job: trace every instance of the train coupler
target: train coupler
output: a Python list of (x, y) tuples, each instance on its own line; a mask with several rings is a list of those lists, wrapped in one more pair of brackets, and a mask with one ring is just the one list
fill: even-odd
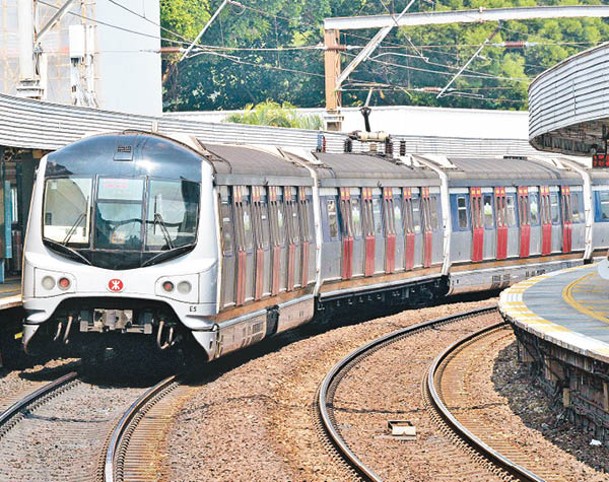
[(159, 349), (161, 350), (165, 350), (175, 345), (179, 338), (176, 335), (174, 326), (169, 326), (169, 328), (166, 336), (163, 335), (164, 330), (165, 326), (165, 321), (161, 320), (158, 327), (156, 342)]

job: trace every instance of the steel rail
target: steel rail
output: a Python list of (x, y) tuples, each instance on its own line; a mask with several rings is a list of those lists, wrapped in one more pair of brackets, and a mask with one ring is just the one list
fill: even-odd
[(76, 379), (78, 376), (78, 372), (70, 372), (32, 392), (13, 404), (0, 415), (0, 427), (6, 425), (8, 421), (18, 414), (19, 412), (35, 402), (40, 400), (62, 386)]
[(500, 322), (463, 338), (449, 347), (434, 360), (428, 372), (427, 383), (427, 388), (432, 402), (435, 408), (451, 429), (463, 440), (471, 447), (485, 458), (520, 480), (528, 482), (544, 482), (544, 479), (523, 467), (515, 463), (488, 445), (470, 431), (462, 424), (458, 420), (445, 405), (440, 394), (436, 387), (435, 379), (436, 375), (444, 361), (462, 347), (481, 335), (489, 333), (504, 326), (508, 322)]
[(173, 375), (166, 378), (142, 394), (125, 412), (117, 424), (111, 435), (106, 452), (104, 467), (103, 478), (104, 482), (113, 482), (123, 479), (117, 475), (119, 471), (121, 452), (126, 446), (133, 430), (139, 421), (138, 415), (142, 415), (142, 409), (157, 396), (174, 384), (177, 384), (177, 376)]
[(445, 324), (451, 323), (463, 318), (489, 313), (497, 310), (497, 306), (477, 308), (477, 309), (427, 321), (398, 330), (374, 340), (352, 352), (336, 364), (328, 373), (322, 382), (318, 393), (317, 406), (324, 431), (343, 460), (365, 480), (378, 482), (382, 480), (373, 470), (365, 465), (351, 450), (339, 432), (334, 423), (333, 418), (328, 407), (330, 399), (333, 398), (333, 391), (331, 387), (341, 379), (348, 371), (351, 366), (357, 359), (365, 357), (384, 346), (429, 329)]

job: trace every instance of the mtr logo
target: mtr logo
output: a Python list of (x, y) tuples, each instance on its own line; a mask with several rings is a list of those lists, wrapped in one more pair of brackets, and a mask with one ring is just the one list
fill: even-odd
[(108, 283), (107, 287), (109, 291), (114, 292), (122, 292), (124, 288), (124, 283), (119, 279), (111, 279)]

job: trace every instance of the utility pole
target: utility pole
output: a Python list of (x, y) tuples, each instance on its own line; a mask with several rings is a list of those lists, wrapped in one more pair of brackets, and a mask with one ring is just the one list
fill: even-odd
[(43, 94), (39, 77), (35, 71), (34, 42), (34, 6), (32, 0), (18, 0), (17, 8), (19, 41), (19, 82), (17, 88), (17, 94), (21, 97), (41, 99)]

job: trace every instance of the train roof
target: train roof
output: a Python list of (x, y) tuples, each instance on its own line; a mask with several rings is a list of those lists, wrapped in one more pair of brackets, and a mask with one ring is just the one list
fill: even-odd
[(389, 186), (440, 186), (439, 176), (430, 169), (423, 167), (408, 166), (393, 159), (378, 155), (346, 153), (332, 154), (315, 152), (314, 155), (321, 163), (313, 166), (316, 170), (322, 187), (345, 187), (361, 185), (366, 187)]
[(581, 176), (575, 171), (557, 166), (549, 162), (527, 158), (452, 158), (448, 160), (456, 167), (445, 170), (451, 186), (471, 186), (473, 181), (479, 181), (480, 185), (497, 186), (515, 186), (533, 184), (545, 185), (550, 184), (558, 184), (562, 185), (581, 184)]
[(213, 166), (218, 184), (239, 185), (264, 184), (277, 185), (312, 185), (312, 178), (310, 173), (306, 168), (287, 157), (278, 148), (254, 147), (247, 147), (239, 145), (217, 144), (203, 144), (204, 156)]

